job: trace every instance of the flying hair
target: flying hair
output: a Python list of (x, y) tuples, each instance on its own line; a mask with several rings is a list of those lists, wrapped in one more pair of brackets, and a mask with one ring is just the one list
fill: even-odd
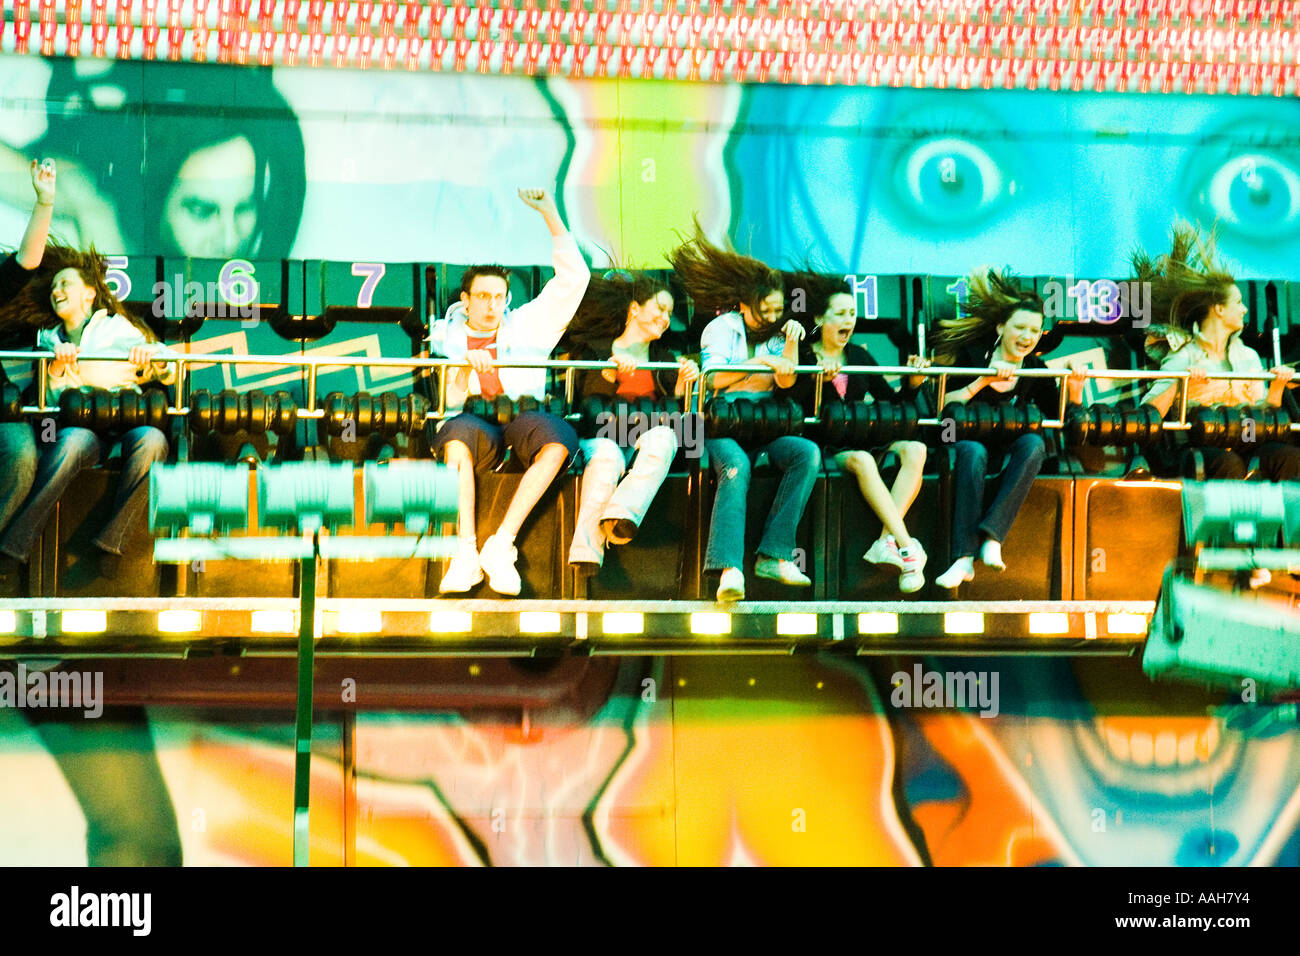
[[(756, 316), (760, 314), (762, 301), (773, 292), (784, 292), (783, 274), (758, 260), (717, 246), (708, 240), (699, 221), (694, 219), (694, 236), (667, 254), (674, 271), (693, 301), (697, 315), (709, 319), (721, 313), (738, 310), (739, 305), (746, 304)], [(772, 328), (773, 335), (780, 331), (779, 323)]]
[(108, 267), (106, 259), (96, 251), (93, 245), (86, 251), (53, 242), (46, 244), (40, 263), (21, 290), (8, 302), (0, 306), (0, 327), (24, 326), (36, 329), (53, 328), (61, 322), (50, 302), (53, 280), (58, 273), (68, 268), (76, 269), (87, 286), (95, 290), (95, 298), (90, 308), (91, 314), (101, 309), (124, 316), (151, 342), (158, 341), (157, 336), (147, 324), (132, 314), (112, 292), (107, 283)]
[(1142, 248), (1136, 248), (1129, 254), (1135, 280), (1148, 284), (1151, 313), (1164, 328), (1152, 327), (1158, 339), (1160, 334), (1184, 341), (1190, 337), (1194, 325), (1203, 321), (1213, 306), (1227, 304), (1235, 278), (1218, 259), (1215, 231), (1203, 237), (1197, 227), (1183, 220), (1176, 220), (1171, 229), (1171, 247), (1169, 252), (1152, 259)]
[(669, 290), (667, 283), (651, 275), (619, 269), (607, 272), (602, 275), (593, 274), (561, 342), (561, 352), (578, 344), (594, 346), (599, 343), (603, 345), (620, 336), (626, 330), (628, 310), (633, 303), (644, 303)]
[(1009, 268), (1000, 273), (989, 267), (972, 273), (966, 278), (967, 292), (966, 301), (959, 306), (959, 315), (955, 318), (942, 320), (934, 342), (935, 358), (943, 364), (950, 364), (962, 348), (977, 342), (986, 342), (995, 335), (997, 326), (1005, 323), (1019, 309), (1041, 314), (1045, 310), (1043, 300), (1035, 291), (1021, 289), (1016, 283), (1016, 278)]
[(830, 299), (837, 294), (853, 294), (845, 276), (819, 272), (807, 264), (798, 271), (782, 273), (787, 293), (786, 314), (800, 322), (810, 334), (828, 310)]

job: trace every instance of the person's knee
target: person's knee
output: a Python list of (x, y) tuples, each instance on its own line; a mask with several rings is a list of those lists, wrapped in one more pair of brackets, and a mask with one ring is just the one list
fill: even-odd
[(1025, 456), (1030, 460), (1041, 464), (1046, 458), (1047, 453), (1046, 444), (1042, 436), (1036, 434), (1024, 435), (1018, 441), (1023, 443)]
[(821, 448), (815, 443), (805, 438), (797, 438), (796, 462), (803, 469), (815, 472), (821, 468)]
[(968, 463), (972, 467), (983, 467), (987, 466), (989, 455), (987, 448), (980, 442), (970, 441), (960, 441), (956, 447), (956, 454), (959, 463)]
[(169, 453), (169, 442), (165, 434), (159, 429), (150, 427), (144, 431), (137, 441), (136, 450), (137, 454), (147, 459), (158, 462), (165, 461)]
[(541, 447), (531, 462), (531, 466), (541, 466), (559, 471), (571, 457), (572, 451), (567, 445), (560, 442), (548, 442)]
[(923, 467), (927, 457), (927, 449), (924, 443), (913, 441), (904, 441), (894, 444), (894, 451), (898, 455), (901, 467), (907, 468), (912, 467), (919, 468)]
[(853, 451), (845, 453), (842, 459), (844, 469), (856, 478), (868, 478), (878, 474), (878, 470), (873, 456), (863, 451)]
[(15, 443), (8, 447), (0, 463), (0, 482), (19, 488), (30, 488), (37, 470), (38, 458), (34, 442), (30, 441)]
[[(615, 442), (606, 438), (596, 438), (589, 441), (584, 448), (584, 457), (587, 468), (598, 468), (605, 471), (621, 474), (625, 466), (623, 451)], [(547, 447), (556, 447), (548, 444), (543, 450)]]
[(85, 428), (72, 427), (60, 430), (57, 435), (51, 453), (61, 467), (90, 467), (98, 462), (100, 454), (100, 443), (93, 432)]
[(1246, 463), (1242, 456), (1231, 451), (1220, 454), (1207, 469), (1211, 478), (1215, 480), (1237, 480), (1245, 478), (1247, 471)]
[(751, 466), (748, 456), (742, 454), (729, 457), (719, 463), (718, 478), (719, 483), (743, 482), (747, 484), (750, 478)]
[(458, 468), (463, 465), (472, 467), (473, 461), (472, 453), (468, 445), (458, 439), (453, 439), (444, 443), (442, 450), (445, 463)]
[(679, 445), (677, 437), (671, 428), (664, 426), (655, 426), (640, 437), (637, 443), (637, 449), (639, 454), (660, 459), (670, 459), (675, 457)]
[(1288, 446), (1281, 446), (1270, 449), (1263, 457), (1261, 463), (1261, 469), (1272, 482), (1292, 482), (1300, 479), (1300, 448)]

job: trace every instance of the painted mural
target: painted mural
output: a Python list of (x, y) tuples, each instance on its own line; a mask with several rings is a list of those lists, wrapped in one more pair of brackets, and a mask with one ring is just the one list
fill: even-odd
[[(319, 865), (814, 865), (1300, 865), (1300, 743), (1294, 703), (1234, 704), (1194, 688), (1148, 682), (1134, 660), (885, 659), (870, 664), (825, 657), (625, 659), (559, 663), (545, 675), (554, 705), (536, 708), (357, 714), (354, 795), (349, 796), (337, 725), (327, 716), (318, 725), (312, 796), (312, 861)], [(292, 731), (287, 715), (213, 716), (156, 708), (150, 714), (165, 788), (131, 820), (112, 824), (153, 852), (170, 818), (188, 865), (284, 865), (291, 859)], [(7, 770), (0, 792), (0, 864), (83, 864), (88, 836), (77, 797), (40, 741), (13, 712), (0, 713), (0, 756)], [(892, 680), (915, 669), (997, 675), (997, 715), (981, 716), (977, 708), (915, 708), (896, 703)], [(109, 760), (139, 761), (142, 755), (129, 738), (105, 739)]]
[[(1158, 247), (1174, 215), (1220, 224), (1224, 251), (1245, 276), (1300, 280), (1300, 103), (1272, 98), (867, 90), (306, 71), (0, 57), (0, 245), (17, 242), (30, 205), (26, 159), (52, 155), (60, 164), (56, 234), (126, 256), (405, 262), (547, 262), (549, 242), (512, 197), (517, 184), (555, 184), (569, 224), (593, 262), (655, 266), (694, 216), (741, 249), (789, 265), (811, 260), (833, 270), (955, 274), (980, 263), (1009, 264), (1025, 274), (1121, 275), (1129, 246)], [(930, 658), (866, 662), (828, 657), (601, 659), (557, 666), (555, 705), (418, 713), (360, 710), (349, 763), (332, 718), (318, 728), (311, 814), (315, 864), (597, 865), (794, 864), (999, 865), (1300, 865), (1300, 735), (1294, 702), (1239, 703), (1191, 688), (1151, 684), (1132, 660)], [(169, 862), (203, 865), (281, 865), (291, 860), (292, 736), (288, 715), (154, 709), (107, 712), (98, 724), (58, 725), (0, 707), (0, 865)], [(917, 667), (998, 675), (997, 715), (969, 707), (896, 705), (896, 677)]]

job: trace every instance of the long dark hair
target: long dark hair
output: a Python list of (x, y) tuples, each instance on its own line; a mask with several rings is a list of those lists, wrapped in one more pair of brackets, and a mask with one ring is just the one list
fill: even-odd
[[(694, 236), (670, 252), (668, 257), (677, 276), (694, 302), (697, 315), (707, 320), (722, 312), (736, 311), (741, 304), (748, 306), (755, 316), (761, 315), (761, 302), (773, 292), (784, 292), (783, 274), (759, 260), (719, 248), (707, 239), (697, 218)], [(781, 323), (775, 323), (760, 335), (767, 338), (780, 333)]]
[(807, 267), (800, 271), (783, 273), (786, 295), (786, 314), (798, 320), (809, 336), (804, 339), (809, 342), (817, 322), (828, 310), (830, 299), (837, 294), (853, 294), (844, 275), (825, 274)]
[(36, 329), (55, 328), (61, 321), (50, 303), (53, 281), (59, 272), (69, 268), (76, 269), (86, 285), (95, 291), (95, 297), (90, 309), (91, 314), (101, 309), (124, 316), (151, 342), (158, 341), (156, 334), (141, 320), (132, 314), (111, 291), (107, 281), (108, 267), (106, 259), (92, 247), (85, 251), (51, 242), (45, 248), (40, 264), (17, 295), (0, 306), (0, 328), (25, 326)]
[(635, 303), (643, 303), (654, 298), (661, 292), (670, 291), (666, 283), (650, 275), (619, 270), (599, 275), (593, 275), (561, 342), (561, 349), (573, 349), (581, 345), (601, 351), (626, 330), (628, 309)]
[(997, 326), (1006, 323), (1016, 311), (1024, 310), (1040, 314), (1045, 310), (1043, 300), (1035, 291), (1020, 289), (1012, 272), (1007, 268), (1000, 274), (991, 268), (986, 271), (972, 273), (966, 278), (967, 296), (956, 318), (941, 320), (940, 329), (934, 340), (935, 358), (942, 364), (952, 364), (962, 348), (979, 343), (986, 343), (991, 336), (995, 335)]
[(1193, 325), (1204, 320), (1213, 306), (1227, 304), (1235, 279), (1217, 258), (1215, 232), (1203, 238), (1198, 229), (1186, 221), (1177, 221), (1171, 229), (1171, 250), (1153, 260), (1139, 247), (1130, 254), (1135, 279), (1148, 284), (1151, 314), (1168, 329), (1190, 334)]
[[(108, 62), (107, 70), (87, 76), (80, 75), (77, 60), (51, 60), (52, 74), (46, 95), (49, 130), (33, 154), (72, 159), (92, 178), (99, 193), (115, 205), (119, 229), (128, 248), (111, 252), (174, 256), (183, 254), (166, 220), (165, 205), (183, 163), (198, 150), (243, 137), (255, 153), (253, 200), (257, 213), (256, 225), (234, 254), (267, 258), (288, 257), (301, 221), (306, 184), (304, 142), (297, 118), (272, 82), (270, 68), (151, 62)], [(141, 95), (141, 83), (150, 90), (147, 99)]]

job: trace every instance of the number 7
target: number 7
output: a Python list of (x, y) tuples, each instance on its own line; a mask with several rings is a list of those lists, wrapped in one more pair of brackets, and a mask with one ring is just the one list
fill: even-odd
[(357, 308), (367, 308), (371, 307), (374, 291), (379, 281), (385, 275), (386, 267), (384, 263), (352, 263), (351, 274), (358, 277), (365, 276), (357, 300)]

